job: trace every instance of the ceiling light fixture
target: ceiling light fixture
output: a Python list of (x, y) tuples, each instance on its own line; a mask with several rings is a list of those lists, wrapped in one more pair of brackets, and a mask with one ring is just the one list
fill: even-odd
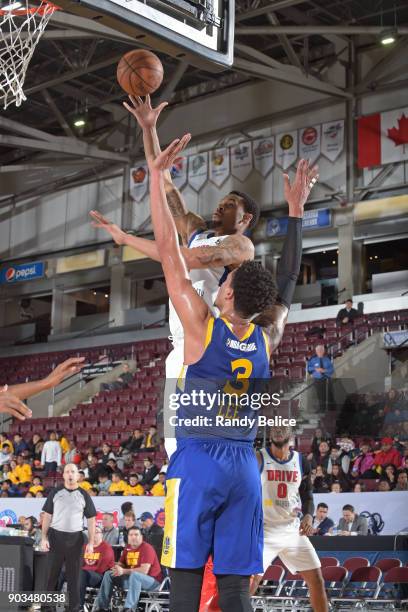
[(74, 126), (78, 128), (80, 127), (84, 127), (86, 124), (86, 122), (84, 118), (77, 118), (74, 122)]
[(391, 44), (395, 42), (397, 37), (397, 33), (396, 29), (392, 28), (390, 29), (385, 29), (380, 35), (380, 41), (382, 45), (386, 46)]

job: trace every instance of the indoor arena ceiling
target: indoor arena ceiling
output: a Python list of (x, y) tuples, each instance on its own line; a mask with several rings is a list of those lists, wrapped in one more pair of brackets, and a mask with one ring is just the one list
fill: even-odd
[[(134, 41), (93, 21), (57, 10), (51, 20), (33, 56), (28, 72), (24, 89), (28, 99), (19, 109), (12, 105), (0, 114), (0, 171), (4, 180), (0, 181), (0, 206), (83, 182), (88, 182), (107, 169), (119, 171), (130, 155), (137, 155), (139, 151), (128, 137), (128, 118), (121, 105), (124, 96), (116, 81), (116, 64), (123, 53), (136, 46)], [(176, 105), (260, 79), (295, 83), (343, 99), (350, 97), (350, 92), (330, 83), (330, 70), (338, 61), (345, 66), (350, 41), (354, 40), (357, 53), (379, 45), (379, 35), (382, 30), (396, 25), (402, 34), (388, 50), (389, 61), (408, 47), (408, 0), (236, 0), (235, 64), (231, 70), (214, 74), (183, 63), (176, 59), (161, 55), (167, 79), (158, 95)], [(384, 59), (382, 63), (382, 76), (378, 79), (374, 68), (368, 79), (357, 85), (360, 92), (368, 89), (396, 87), (395, 75), (391, 69), (384, 80)], [(125, 137), (120, 151), (110, 148), (114, 132), (121, 132)], [(74, 127), (75, 118), (86, 113), (86, 127), (80, 131)], [(47, 140), (36, 129), (49, 135)]]

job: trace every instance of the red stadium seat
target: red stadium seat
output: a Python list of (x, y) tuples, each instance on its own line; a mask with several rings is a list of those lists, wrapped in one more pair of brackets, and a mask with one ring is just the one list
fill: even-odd
[(337, 567), (340, 565), (339, 560), (335, 557), (323, 557), (320, 559), (322, 568), (325, 567), (333, 567), (333, 566)]
[(343, 562), (343, 567), (347, 569), (349, 572), (353, 572), (357, 569), (367, 567), (370, 565), (368, 559), (364, 557), (351, 557), (347, 559), (346, 559), (344, 563)]
[[(365, 567), (359, 567), (352, 572), (343, 591), (342, 596), (348, 598), (361, 601), (362, 598), (377, 599), (380, 589), (380, 583), (382, 574), (379, 568), (372, 566)], [(398, 570), (402, 568), (394, 568)]]
[(385, 574), (390, 570), (394, 568), (399, 568), (402, 564), (400, 559), (394, 558), (382, 558), (384, 559), (380, 559), (373, 565), (376, 567), (380, 569), (383, 574)]
[(332, 565), (328, 566), (322, 566), (322, 576), (325, 583), (325, 588), (327, 592), (329, 599), (337, 597), (341, 597), (346, 583), (347, 575), (347, 570), (341, 566), (337, 566)]
[(258, 596), (279, 596), (283, 585), (285, 572), (284, 568), (276, 565), (273, 565), (268, 567), (263, 576), (262, 579), (261, 585), (258, 592)]

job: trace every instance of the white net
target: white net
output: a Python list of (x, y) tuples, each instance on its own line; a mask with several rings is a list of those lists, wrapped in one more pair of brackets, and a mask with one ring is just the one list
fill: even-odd
[(58, 7), (47, 1), (43, 0), (35, 6), (27, 0), (16, 2), (1, 2), (0, 7), (0, 96), (5, 110), (13, 101), (17, 107), (26, 99), (23, 89), (27, 68), (37, 44), (52, 15)]

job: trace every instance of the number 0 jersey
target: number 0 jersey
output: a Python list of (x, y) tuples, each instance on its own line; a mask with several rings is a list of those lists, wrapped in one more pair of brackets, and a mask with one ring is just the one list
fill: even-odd
[[(261, 406), (255, 403), (255, 391), (259, 391), (263, 381), (270, 378), (269, 361), (269, 343), (264, 330), (252, 323), (243, 337), (239, 340), (232, 331), (232, 327), (227, 319), (210, 317), (208, 324), (204, 354), (196, 363), (183, 367), (177, 386), (179, 391), (186, 394), (186, 403), (178, 408), (178, 417), (182, 419), (192, 419), (198, 416), (210, 419), (205, 423), (196, 421), (186, 426), (184, 420), (176, 429), (176, 437), (219, 437), (237, 440), (254, 440), (257, 428), (257, 415)], [(200, 394), (200, 401), (194, 402), (194, 395)]]
[(301, 512), (302, 505), (299, 490), (303, 475), (303, 467), (302, 456), (296, 451), (292, 451), (288, 460), (284, 461), (280, 461), (273, 456), (268, 448), (264, 448), (259, 451), (262, 457), (261, 476), (264, 522), (265, 529), (287, 525), (295, 528), (299, 527), (300, 521), (299, 516)]

